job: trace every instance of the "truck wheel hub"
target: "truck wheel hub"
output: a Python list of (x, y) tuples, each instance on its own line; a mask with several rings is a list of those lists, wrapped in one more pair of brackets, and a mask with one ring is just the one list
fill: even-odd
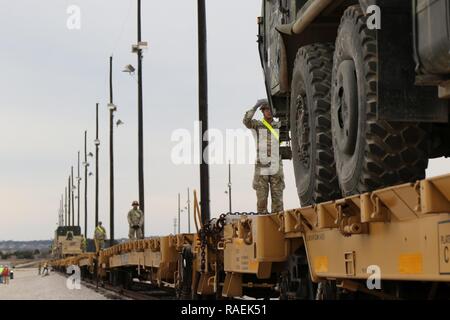
[(340, 65), (338, 69), (336, 82), (337, 81), (335, 93), (336, 94), (337, 108), (335, 108), (336, 116), (339, 125), (336, 128), (338, 146), (341, 151), (348, 155), (352, 155), (355, 150), (358, 132), (358, 91), (355, 65), (353, 60), (345, 60)]

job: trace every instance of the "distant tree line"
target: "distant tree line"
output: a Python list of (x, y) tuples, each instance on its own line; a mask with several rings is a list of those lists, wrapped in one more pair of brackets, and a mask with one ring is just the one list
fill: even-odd
[(33, 259), (37, 256), (44, 256), (48, 254), (50, 252), (40, 252), (42, 251), (35, 249), (37, 250), (27, 250), (4, 252), (0, 252), (0, 255), (2, 260), (7, 260), (14, 256), (17, 259)]

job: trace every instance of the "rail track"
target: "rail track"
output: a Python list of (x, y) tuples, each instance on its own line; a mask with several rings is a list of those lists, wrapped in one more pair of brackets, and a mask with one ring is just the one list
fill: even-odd
[(162, 290), (151, 285), (146, 283), (141, 283), (137, 282), (133, 283), (130, 289), (127, 289), (120, 286), (114, 286), (108, 283), (101, 281), (98, 282), (94, 279), (82, 279), (81, 284), (88, 288), (96, 291), (102, 294), (108, 298), (114, 300), (172, 300), (176, 299), (174, 294), (171, 292), (166, 290)]

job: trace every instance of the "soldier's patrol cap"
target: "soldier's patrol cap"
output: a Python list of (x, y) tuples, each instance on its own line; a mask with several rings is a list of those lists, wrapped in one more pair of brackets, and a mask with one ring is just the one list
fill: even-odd
[(138, 201), (133, 201), (132, 206), (137, 205), (139, 205)]

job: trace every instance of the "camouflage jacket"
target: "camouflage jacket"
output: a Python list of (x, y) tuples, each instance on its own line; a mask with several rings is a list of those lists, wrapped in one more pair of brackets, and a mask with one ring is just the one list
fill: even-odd
[(143, 224), (143, 214), (141, 210), (140, 209), (134, 210), (136, 209), (131, 209), (128, 213), (128, 222), (130, 226), (142, 226)]
[[(256, 146), (257, 156), (256, 167), (266, 167), (270, 166), (270, 161), (267, 163), (261, 163), (261, 157), (267, 157), (271, 161), (272, 153), (272, 139), (276, 139), (270, 131), (270, 130), (266, 128), (262, 121), (257, 120), (253, 119), (256, 112), (255, 107), (246, 112), (243, 119), (243, 123), (248, 129), (252, 129), (256, 140)], [(281, 125), (279, 121), (273, 120), (270, 124), (275, 130), (279, 131)], [(264, 149), (260, 156), (260, 142), (264, 145), (264, 141), (259, 141), (262, 139), (267, 140), (267, 153)], [(282, 166), (281, 156), (278, 151), (278, 155), (280, 166)], [(279, 147), (279, 142), (277, 142), (277, 146)]]
[(97, 226), (95, 229), (95, 231), (94, 238), (98, 240), (105, 240), (106, 238), (106, 229), (102, 226)]

